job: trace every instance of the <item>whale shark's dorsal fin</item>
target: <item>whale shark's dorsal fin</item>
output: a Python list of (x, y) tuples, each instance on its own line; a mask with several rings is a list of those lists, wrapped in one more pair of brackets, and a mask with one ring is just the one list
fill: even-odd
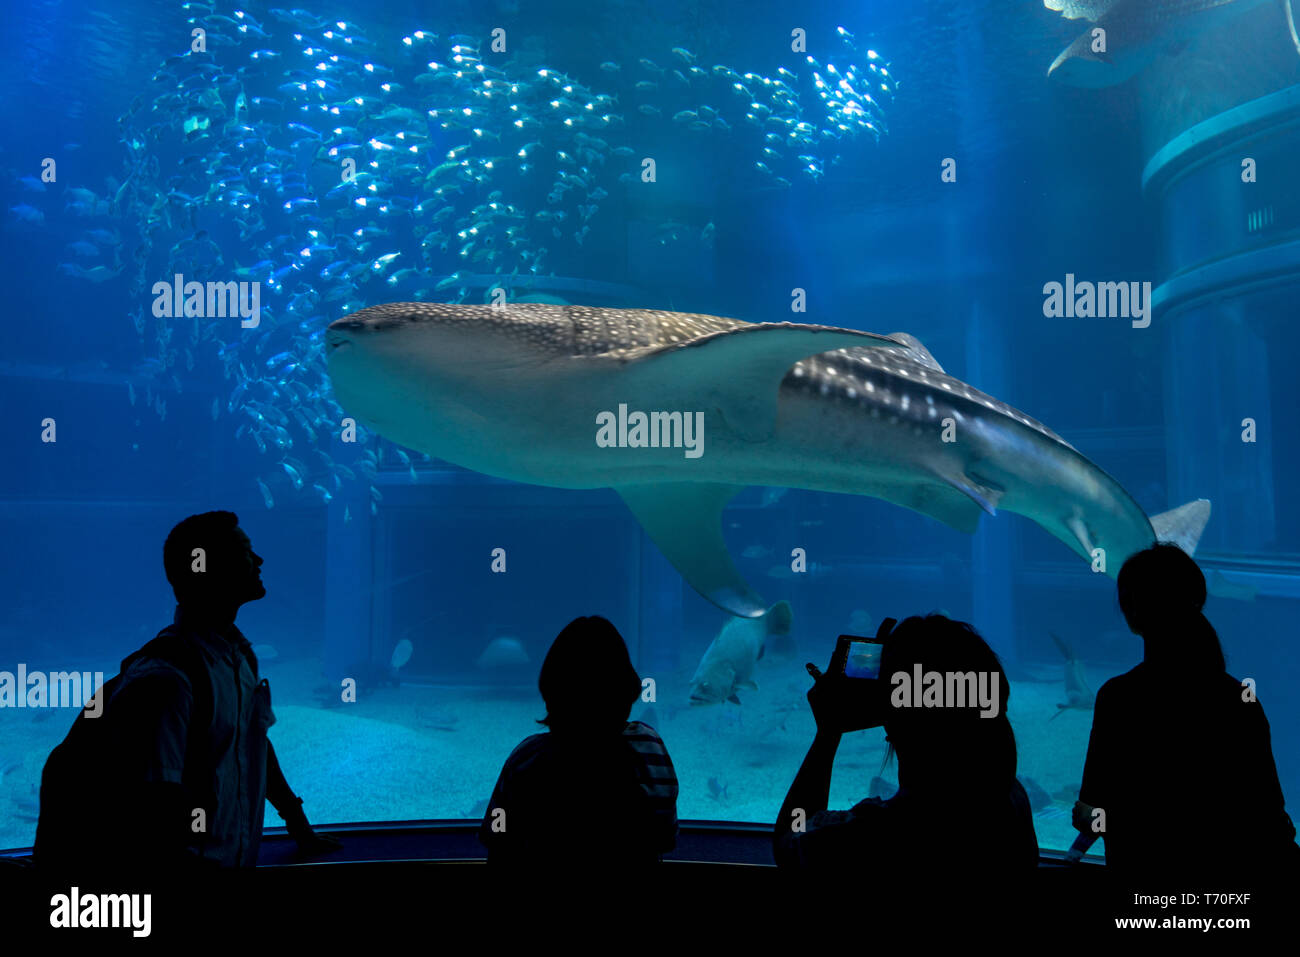
[(728, 427), (746, 441), (758, 442), (770, 437), (774, 429), (781, 382), (793, 366), (802, 359), (843, 348), (880, 347), (899, 350), (900, 342), (877, 334), (818, 325), (794, 323), (756, 323), (705, 335), (687, 341), (624, 351), (618, 360), (634, 363), (650, 362), (664, 381), (703, 382), (710, 386), (711, 395)]
[(694, 589), (720, 608), (737, 617), (759, 618), (767, 611), (767, 606), (759, 595), (750, 588), (733, 563), (722, 535), (721, 510), (744, 486), (711, 483), (677, 482), (673, 483), (618, 486), (616, 490), (661, 552)]
[(895, 332), (889, 334), (888, 338), (900, 343), (905, 347), (905, 351), (909, 358), (934, 371), (947, 374), (946, 372), (919, 339), (905, 332)]

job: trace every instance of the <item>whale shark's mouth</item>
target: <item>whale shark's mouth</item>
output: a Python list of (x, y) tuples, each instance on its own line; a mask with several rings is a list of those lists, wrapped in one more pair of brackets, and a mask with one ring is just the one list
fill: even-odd
[(327, 349), (331, 352), (341, 347), (351, 345), (353, 340), (350, 335), (344, 330), (331, 327), (327, 329), (325, 337)]

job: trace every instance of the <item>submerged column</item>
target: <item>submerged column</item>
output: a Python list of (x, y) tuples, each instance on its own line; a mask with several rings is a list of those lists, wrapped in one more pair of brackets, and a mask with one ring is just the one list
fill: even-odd
[(638, 580), (638, 647), (632, 650), (637, 669), (643, 677), (654, 677), (661, 690), (665, 677), (677, 668), (682, 626), (682, 577), (662, 554), (642, 529), (638, 528), (639, 571)]
[[(1014, 555), (1013, 544), (1014, 527), (1005, 514), (994, 517), (984, 516), (972, 540), (972, 623), (1008, 667), (1018, 661), (1013, 594)], [(971, 305), (967, 336), (967, 381), (978, 383), (981, 390), (994, 395), (1005, 394), (1006, 378), (1004, 356), (1000, 344), (1006, 338), (990, 327), (990, 321), (977, 295)]]
[(374, 524), (365, 487), (361, 487), (359, 496), (345, 494), (350, 487), (346, 486), (327, 506), (326, 545), (325, 619), (322, 653), (322, 670), (330, 681), (340, 681), (351, 666), (370, 658), (373, 530)]

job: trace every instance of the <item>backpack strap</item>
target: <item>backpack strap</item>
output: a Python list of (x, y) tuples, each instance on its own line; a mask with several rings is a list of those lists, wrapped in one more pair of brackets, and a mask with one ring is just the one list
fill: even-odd
[[(187, 737), (185, 764), (187, 769), (209, 768), (211, 761), (209, 745), (210, 730), (214, 716), (214, 705), (209, 671), (199, 644), (172, 625), (165, 628), (153, 639), (123, 662), (123, 671), (137, 659), (147, 657), (167, 662), (184, 674), (190, 684), (192, 701)], [(196, 778), (192, 772), (182, 781), (211, 816), (215, 799), (211, 779), (206, 775)]]

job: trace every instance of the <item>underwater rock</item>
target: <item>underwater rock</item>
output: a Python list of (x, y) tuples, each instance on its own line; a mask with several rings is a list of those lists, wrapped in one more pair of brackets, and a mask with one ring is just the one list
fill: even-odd
[(530, 660), (520, 640), (509, 636), (503, 636), (492, 639), (485, 648), (476, 661), (476, 667), (485, 670), (506, 670), (522, 668), (530, 664)]

